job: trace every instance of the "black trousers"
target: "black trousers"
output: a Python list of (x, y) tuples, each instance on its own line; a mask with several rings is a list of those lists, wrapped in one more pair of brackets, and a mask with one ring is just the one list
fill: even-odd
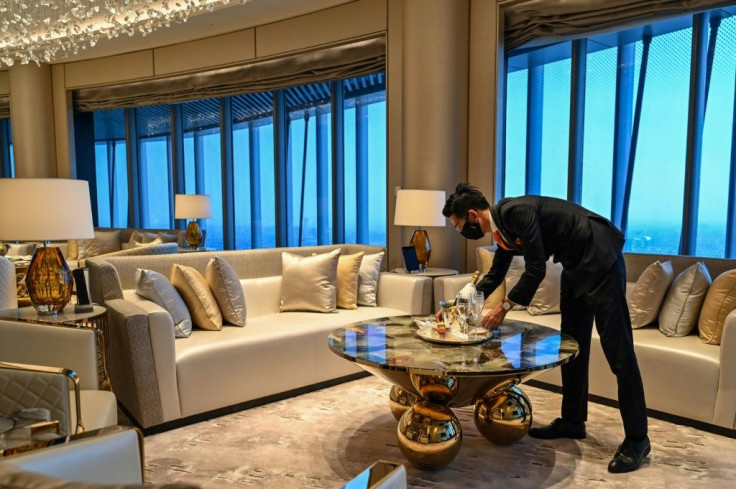
[(626, 437), (641, 438), (647, 434), (647, 414), (643, 386), (634, 348), (628, 307), (625, 295), (626, 283), (626, 271), (624, 259), (621, 255), (599, 283), (579, 297), (574, 296), (569, 285), (569, 278), (563, 273), (561, 284), (561, 331), (575, 338), (579, 344), (579, 352), (576, 358), (561, 367), (563, 400), (561, 413), (564, 420), (575, 422), (587, 421), (588, 386), (590, 349), (593, 321), (598, 331), (602, 348), (611, 370), (617, 378), (619, 406)]

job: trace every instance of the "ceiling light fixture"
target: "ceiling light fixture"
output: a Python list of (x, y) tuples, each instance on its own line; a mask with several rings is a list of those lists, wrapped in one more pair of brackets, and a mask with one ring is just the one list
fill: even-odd
[(0, 65), (11, 66), (17, 61), (24, 65), (30, 62), (47, 63), (74, 54), (89, 47), (94, 47), (100, 39), (112, 39), (125, 34), (132, 36), (137, 33), (145, 36), (162, 27), (168, 27), (172, 24), (186, 22), (191, 15), (207, 10), (212, 11), (217, 7), (238, 2), (244, 4), (246, 0), (35, 0), (10, 0), (0, 3)]

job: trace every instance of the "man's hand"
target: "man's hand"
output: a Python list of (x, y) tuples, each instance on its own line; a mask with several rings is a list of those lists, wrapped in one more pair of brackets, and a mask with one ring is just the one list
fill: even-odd
[(443, 321), (442, 308), (441, 308), (436, 312), (435, 317), (435, 318), (437, 322), (441, 322)]
[(490, 310), (490, 311), (482, 320), (482, 325), (491, 331), (498, 329), (505, 318), (507, 311), (503, 309), (502, 304), (504, 303), (499, 303), (497, 306)]

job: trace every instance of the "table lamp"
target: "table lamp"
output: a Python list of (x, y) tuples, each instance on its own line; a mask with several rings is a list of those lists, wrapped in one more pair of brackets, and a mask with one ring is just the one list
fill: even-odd
[(394, 224), (400, 226), (416, 226), (411, 238), (410, 245), (414, 246), (421, 271), (425, 272), (431, 253), (431, 247), (427, 232), (421, 227), (444, 227), (447, 219), (441, 214), (446, 200), (445, 191), (427, 190), (408, 190), (400, 189), (397, 194), (394, 220)]
[(175, 194), (175, 219), (191, 219), (186, 229), (186, 239), (191, 249), (196, 249), (202, 244), (202, 232), (196, 219), (211, 218), (211, 201), (209, 195), (199, 195)]
[(56, 314), (70, 302), (73, 284), (72, 275), (59, 247), (50, 245), (50, 241), (64, 241), (72, 239), (92, 239), (94, 234), (88, 181), (50, 178), (36, 179), (17, 179), (0, 179), (0, 240), (29, 241), (42, 241), (44, 246), (35, 248), (26, 276), (26, 284), (32, 305), (41, 314)]

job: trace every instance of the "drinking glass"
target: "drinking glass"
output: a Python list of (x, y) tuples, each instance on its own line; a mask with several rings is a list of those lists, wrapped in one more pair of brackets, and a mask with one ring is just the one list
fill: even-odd
[(467, 295), (459, 295), (456, 299), (456, 309), (458, 316), (460, 320), (460, 330), (463, 334), (468, 332), (468, 318), (470, 314), (472, 309), (471, 296)]
[(480, 326), (479, 321), (481, 319), (481, 314), (485, 305), (485, 297), (483, 293), (484, 292), (476, 291), (473, 297), (471, 316), (476, 327)]

